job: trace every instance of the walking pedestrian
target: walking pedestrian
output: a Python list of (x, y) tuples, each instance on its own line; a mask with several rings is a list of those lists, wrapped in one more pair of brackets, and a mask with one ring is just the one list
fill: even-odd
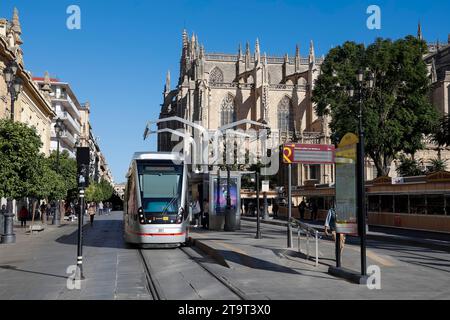
[(41, 217), (41, 221), (43, 225), (46, 221), (46, 216), (47, 206), (45, 202), (44, 201), (40, 207)]
[(26, 222), (28, 218), (29, 213), (26, 207), (24, 206), (22, 206), (21, 210), (19, 212), (18, 216), (19, 220), (21, 223), (21, 228), (26, 227)]
[(299, 209), (300, 219), (303, 220), (304, 220), (305, 210), (306, 212), (306, 207), (307, 207), (305, 202), (303, 199), (298, 208)]
[(95, 204), (93, 203), (92, 202), (89, 206), (88, 210), (88, 214), (90, 218), (90, 224), (93, 228), (94, 220), (96, 212)]
[(100, 201), (100, 203), (98, 205), (99, 215), (102, 215), (103, 213), (104, 205), (102, 201)]
[[(337, 233), (336, 232), (336, 212), (333, 204), (332, 206), (328, 212), (325, 223), (325, 233), (327, 236), (331, 236), (330, 235), (329, 231), (331, 230), (331, 235), (334, 241), (336, 242)], [(344, 248), (346, 239), (345, 234), (340, 234), (340, 249), (341, 257)]]

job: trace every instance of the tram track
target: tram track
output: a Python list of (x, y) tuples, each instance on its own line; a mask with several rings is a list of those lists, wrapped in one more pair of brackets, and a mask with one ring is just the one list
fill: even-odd
[(141, 259), (144, 266), (144, 269), (147, 282), (147, 287), (154, 301), (155, 300), (167, 300), (167, 299), (160, 285), (154, 276), (154, 273), (151, 266), (145, 257), (143, 253), (143, 249), (138, 249), (138, 253)]
[(189, 253), (186, 247), (180, 247), (179, 249), (185, 254), (193, 261), (208, 273), (218, 281), (235, 295), (240, 299), (238, 300), (249, 300), (245, 293), (243, 292), (232, 284), (225, 278), (221, 276), (218, 275), (214, 272), (207, 266), (199, 262), (196, 257), (195, 257)]
[[(239, 300), (249, 300), (245, 293), (231, 283), (224, 277), (214, 272), (211, 268), (204, 264), (199, 261), (200, 258), (202, 255), (196, 251), (200, 256), (198, 258), (189, 251), (193, 250), (188, 247), (181, 247), (177, 249), (174, 249), (182, 252), (189, 260), (193, 262), (197, 265), (208, 274), (218, 281), (228, 291)], [(144, 249), (138, 249), (138, 253), (141, 259), (143, 264), (147, 283), (148, 290), (151, 295), (153, 300), (168, 300), (166, 295), (161, 285), (156, 278), (155, 273), (150, 263), (149, 258), (144, 255)]]

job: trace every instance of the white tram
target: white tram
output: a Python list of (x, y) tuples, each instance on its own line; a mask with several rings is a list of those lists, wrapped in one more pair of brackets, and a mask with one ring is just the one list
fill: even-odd
[(178, 246), (186, 242), (188, 237), (187, 232), (189, 210), (186, 205), (187, 201), (186, 197), (188, 185), (187, 180), (187, 169), (181, 155), (176, 153), (138, 153), (134, 154), (127, 176), (127, 183), (124, 200), (124, 239), (126, 243), (148, 246), (162, 247)]

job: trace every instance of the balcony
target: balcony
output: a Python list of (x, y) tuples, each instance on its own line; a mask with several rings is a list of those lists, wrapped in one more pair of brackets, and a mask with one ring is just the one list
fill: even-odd
[(81, 114), (77, 107), (69, 95), (65, 92), (60, 92), (62, 93), (56, 94), (54, 95), (53, 99), (55, 102), (59, 102), (64, 105), (65, 109), (69, 112), (76, 118), (81, 118)]
[(61, 134), (61, 139), (68, 145), (73, 148), (74, 147), (76, 143), (76, 139), (71, 133), (66, 130)]
[(57, 112), (57, 117), (61, 118), (60, 119), (64, 120), (64, 125), (70, 129), (70, 131), (74, 132), (78, 134), (81, 132), (81, 128), (80, 124), (76, 121), (74, 119), (71, 115), (71, 114), (66, 111), (62, 112)]

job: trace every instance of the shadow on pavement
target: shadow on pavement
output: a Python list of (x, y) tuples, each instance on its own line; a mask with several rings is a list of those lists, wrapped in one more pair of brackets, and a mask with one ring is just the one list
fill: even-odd
[(11, 270), (21, 272), (34, 274), (47, 276), (61, 278), (66, 279), (69, 277), (65, 276), (64, 276), (52, 274), (40, 272), (26, 270), (20, 269), (14, 266), (8, 265), (2, 265), (1, 264), (0, 269), (9, 270)]
[[(115, 219), (112, 215), (111, 218), (107, 217), (101, 218), (95, 221), (93, 227), (88, 224), (84, 225), (83, 230), (83, 246), (94, 247), (127, 249), (127, 247), (123, 239), (123, 220)], [(65, 235), (55, 240), (56, 242), (68, 245), (77, 246), (78, 240), (78, 230), (68, 235)]]

